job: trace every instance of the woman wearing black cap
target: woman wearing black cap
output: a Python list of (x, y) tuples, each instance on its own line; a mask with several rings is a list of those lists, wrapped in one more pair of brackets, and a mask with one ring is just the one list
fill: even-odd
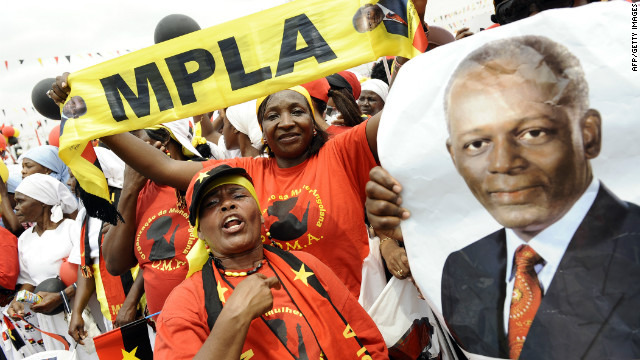
[(187, 193), (191, 223), (210, 249), (209, 259), (202, 269), (175, 289), (168, 298), (157, 324), (158, 331), (154, 354), (156, 358), (186, 359), (197, 358), (236, 359), (253, 355), (257, 358), (356, 359), (388, 359), (386, 346), (375, 324), (331, 270), (314, 257), (304, 252), (285, 252), (271, 245), (262, 245), (261, 230), (264, 221), (251, 179), (244, 169), (221, 165), (193, 177)]

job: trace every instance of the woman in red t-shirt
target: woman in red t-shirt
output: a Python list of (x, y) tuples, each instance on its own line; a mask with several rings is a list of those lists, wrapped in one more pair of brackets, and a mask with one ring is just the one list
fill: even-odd
[[(261, 124), (266, 145), (270, 149), (268, 158), (243, 158), (202, 163), (174, 161), (127, 133), (110, 136), (101, 139), (128, 164), (150, 179), (180, 189), (186, 189), (193, 175), (207, 167), (224, 162), (245, 168), (255, 181), (259, 199), (266, 219), (263, 235), (266, 243), (269, 233), (284, 250), (300, 250), (312, 253), (338, 274), (355, 297), (359, 295), (362, 262), (368, 253), (368, 236), (364, 221), (365, 186), (368, 180), (368, 172), (377, 162), (377, 134), (381, 112), (352, 129), (328, 141), (325, 133), (315, 124), (308, 91), (301, 87), (294, 87), (258, 100), (259, 108), (258, 120)], [(63, 75), (52, 88), (51, 95), (54, 100), (61, 101), (70, 88), (61, 86), (68, 83)]]
[[(145, 178), (132, 169), (126, 167), (124, 185), (117, 207), (125, 220), (110, 228), (104, 239), (103, 254), (107, 269), (113, 275), (119, 275), (126, 272), (132, 267), (139, 264), (142, 271), (148, 311), (153, 314), (160, 311), (171, 290), (185, 279), (188, 269), (186, 256), (196, 240), (190, 229), (188, 221), (188, 213), (184, 196), (173, 187), (159, 184)], [(136, 136), (147, 142), (159, 141), (162, 147), (173, 160), (183, 162), (201, 154), (191, 146), (189, 138), (190, 120), (181, 120), (154, 128), (136, 132)]]

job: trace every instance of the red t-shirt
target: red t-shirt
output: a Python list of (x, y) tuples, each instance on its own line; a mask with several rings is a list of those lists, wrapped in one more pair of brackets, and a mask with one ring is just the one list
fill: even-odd
[(178, 209), (175, 189), (167, 186), (161, 186), (149, 181), (138, 196), (136, 219), (137, 226), (134, 251), (143, 272), (147, 305), (150, 313), (155, 313), (161, 310), (166, 299), (171, 291), (185, 279), (188, 271), (188, 264), (186, 256), (196, 240), (189, 230), (191, 227), (188, 221), (188, 210)]
[(14, 290), (19, 273), (19, 260), (17, 247), (18, 239), (10, 231), (0, 226), (0, 254), (2, 254), (0, 264), (0, 286), (9, 290)]
[[(154, 357), (158, 359), (192, 359), (210, 334), (207, 319), (201, 270), (182, 283), (171, 293), (157, 322), (157, 336), (155, 342)], [(316, 276), (327, 291), (333, 303), (343, 316), (374, 359), (387, 359), (386, 347), (379, 331), (373, 321), (332, 271), (311, 255), (300, 252), (293, 252), (297, 257), (314, 270)], [(283, 288), (279, 290), (272, 289), (274, 304), (272, 309), (261, 317), (271, 322), (272, 329), (282, 324), (286, 327), (287, 347), (295, 356), (299, 357), (299, 332), (304, 342), (304, 347), (309, 359), (319, 359), (319, 350), (318, 345), (307, 323)], [(253, 354), (252, 360), (291, 358), (284, 348), (275, 346), (271, 341), (260, 341), (252, 343), (244, 342), (242, 354)], [(262, 328), (256, 323), (263, 321), (258, 318), (252, 321), (247, 334)], [(273, 272), (266, 264), (258, 271), (268, 277), (274, 276)], [(229, 298), (233, 290), (226, 284), (222, 284), (225, 301)], [(343, 338), (343, 325), (338, 329), (330, 329), (332, 335)], [(246, 277), (226, 277), (235, 286)], [(323, 329), (314, 329), (314, 331), (323, 331)], [(313, 314), (303, 314), (308, 317)], [(279, 332), (286, 331), (282, 328)], [(345, 354), (345, 359), (350, 357)]]
[(352, 129), (352, 127), (335, 125), (331, 125), (327, 128), (326, 132), (332, 137), (334, 137), (347, 131)]
[[(252, 177), (264, 218), (266, 228), (283, 250), (302, 250), (310, 253), (322, 261), (341, 277), (347, 287), (355, 297), (359, 296), (363, 260), (369, 254), (368, 235), (364, 220), (365, 186), (369, 178), (369, 172), (376, 164), (368, 144), (365, 132), (367, 121), (329, 140), (317, 155), (296, 166), (289, 168), (279, 168), (274, 158), (241, 158), (226, 160), (210, 160), (202, 164), (204, 168), (214, 167), (222, 163), (244, 168)], [(263, 228), (263, 242), (267, 242)]]

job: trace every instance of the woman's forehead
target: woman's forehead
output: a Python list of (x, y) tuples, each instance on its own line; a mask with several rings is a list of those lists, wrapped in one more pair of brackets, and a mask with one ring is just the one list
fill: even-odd
[(224, 185), (220, 185), (215, 188), (211, 190), (205, 195), (205, 199), (212, 196), (218, 195), (222, 193), (232, 193), (245, 191), (249, 191), (244, 187), (240, 185), (236, 184), (222, 184)]
[(13, 194), (16, 196), (14, 196), (16, 200), (26, 200), (30, 199), (33, 200), (32, 198), (27, 195), (24, 194), (20, 192), (17, 191)]
[(303, 95), (295, 91), (291, 90), (282, 90), (270, 96), (267, 102), (266, 107), (267, 109), (279, 107), (287, 107), (291, 105), (300, 105), (306, 108), (308, 107), (306, 99)]

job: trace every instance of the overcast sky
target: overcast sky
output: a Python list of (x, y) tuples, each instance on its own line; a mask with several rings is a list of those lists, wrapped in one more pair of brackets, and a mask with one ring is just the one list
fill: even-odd
[[(172, 1), (128, 0), (90, 1), (68, 0), (63, 2), (36, 0), (4, 0), (0, 15), (0, 108), (5, 110), (6, 116), (0, 111), (0, 123), (25, 125), (22, 131), (25, 141), (35, 141), (31, 125), (42, 118), (31, 110), (31, 92), (35, 84), (42, 79), (56, 76), (65, 71), (74, 71), (117, 56), (127, 50), (133, 51), (152, 45), (155, 26), (164, 16), (175, 13), (185, 14), (193, 18), (204, 28), (287, 2), (287, 0), (194, 0)], [(430, 0), (427, 9), (427, 17), (460, 7), (479, 0)], [(39, 135), (45, 135), (55, 123), (49, 122)], [(66, 56), (70, 56), (71, 62), (67, 61)]]

